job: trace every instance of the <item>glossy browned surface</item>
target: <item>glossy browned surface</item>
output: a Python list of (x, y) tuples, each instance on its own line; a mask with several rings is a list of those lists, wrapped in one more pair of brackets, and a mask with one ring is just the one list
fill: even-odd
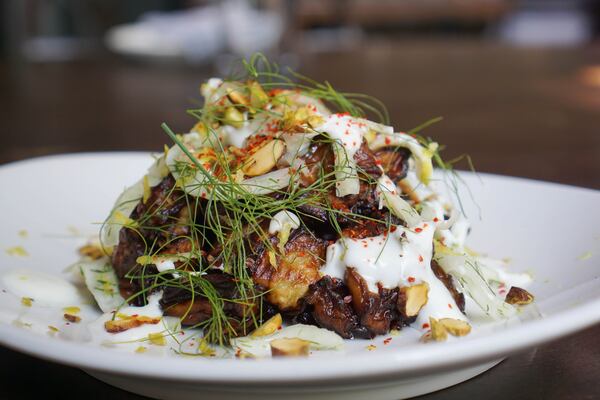
[[(364, 92), (377, 96), (388, 105), (392, 121), (398, 129), (409, 129), (432, 117), (444, 116), (445, 120), (425, 132), (448, 146), (448, 159), (463, 153), (471, 154), (478, 170), (564, 183), (600, 189), (600, 86), (593, 86), (582, 68), (600, 63), (600, 45), (572, 49), (513, 49), (483, 42), (443, 41), (372, 42), (360, 50), (345, 53), (301, 56), (302, 72), (320, 80), (327, 79), (342, 90)], [(22, 67), (10, 74), (8, 66), (0, 64), (0, 163), (42, 155), (73, 151), (138, 150), (160, 150), (166, 138), (158, 125), (165, 120), (177, 131), (186, 130), (194, 121), (183, 112), (198, 95), (198, 84), (213, 72), (206, 69), (189, 70), (177, 67), (148, 67), (134, 63), (113, 60), (108, 62)], [(466, 383), (423, 397), (429, 399), (600, 399), (600, 330), (599, 326), (512, 357), (490, 371)], [(0, 399), (28, 398), (39, 393), (45, 397), (135, 399), (140, 397), (108, 386), (75, 369), (53, 364), (0, 348)]]

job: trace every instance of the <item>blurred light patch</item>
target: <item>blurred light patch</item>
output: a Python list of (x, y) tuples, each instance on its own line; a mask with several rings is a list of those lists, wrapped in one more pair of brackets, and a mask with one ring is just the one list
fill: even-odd
[(591, 39), (592, 33), (592, 25), (588, 16), (582, 11), (574, 8), (563, 10), (527, 10), (519, 11), (510, 16), (500, 25), (499, 32), (500, 38), (509, 43), (522, 46), (570, 46), (583, 44)]
[(579, 73), (579, 81), (585, 85), (600, 88), (600, 65), (596, 65), (594, 66), (590, 66), (582, 68)]

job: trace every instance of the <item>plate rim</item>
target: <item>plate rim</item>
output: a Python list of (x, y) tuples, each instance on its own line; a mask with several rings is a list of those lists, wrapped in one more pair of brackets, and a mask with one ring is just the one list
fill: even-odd
[[(392, 349), (361, 354), (339, 354), (327, 359), (295, 359), (229, 360), (194, 358), (160, 358), (161, 364), (148, 362), (153, 356), (114, 352), (80, 343), (69, 342), (42, 336), (8, 325), (0, 325), (0, 345), (40, 358), (75, 367), (109, 373), (186, 382), (209, 383), (252, 384), (320, 383), (396, 377), (408, 377), (500, 358), (531, 347), (554, 340), (594, 325), (600, 322), (600, 298), (595, 298), (543, 318), (520, 323), (483, 336), (454, 342), (407, 349)], [(37, 162), (94, 157), (146, 157), (152, 152), (109, 151), (57, 154), (27, 159), (0, 165), (0, 174), (8, 173), (10, 169)], [(599, 194), (598, 190), (563, 184), (485, 173), (478, 173), (487, 179), (518, 180), (526, 183), (548, 185)], [(566, 325), (560, 321), (570, 321)], [(257, 364), (264, 368), (256, 368)], [(575, 290), (579, 285), (569, 290)]]

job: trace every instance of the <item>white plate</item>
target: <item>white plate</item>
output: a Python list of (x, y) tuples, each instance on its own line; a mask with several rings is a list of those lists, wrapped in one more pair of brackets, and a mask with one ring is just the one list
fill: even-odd
[[(312, 399), (337, 397), (383, 399), (402, 398), (429, 392), (458, 383), (488, 369), (507, 355), (577, 331), (600, 321), (600, 284), (598, 262), (600, 254), (600, 191), (484, 174), (480, 178), (465, 172), (464, 176), (481, 210), (481, 220), (475, 206), (467, 203), (467, 212), (473, 224), (470, 246), (500, 258), (511, 257), (514, 271), (532, 271), (535, 281), (530, 289), (536, 296), (536, 303), (520, 315), (515, 323), (480, 329), (472, 335), (447, 343), (414, 344), (414, 337), (407, 328), (388, 345), (383, 345), (381, 337), (372, 342), (378, 347), (371, 352), (365, 348), (371, 341), (351, 341), (343, 352), (331, 352), (307, 359), (230, 360), (154, 356), (122, 352), (34, 333), (15, 326), (7, 320), (2, 297), (12, 294), (0, 293), (0, 344), (40, 357), (78, 367), (116, 386), (152, 397), (185, 399), (202, 395), (208, 398), (255, 398), (266, 399), (284, 396), (291, 399), (310, 395)], [(86, 240), (75, 231), (92, 236), (99, 227), (91, 223), (102, 221), (122, 189), (142, 176), (151, 161), (147, 153), (103, 153), (46, 157), (6, 165), (0, 168), (0, 208), (3, 212), (0, 240), (0, 272), (15, 268), (31, 268), (58, 274), (77, 258), (75, 249)], [(9, 256), (4, 249), (20, 245), (30, 254), (26, 257)], [(18, 233), (27, 229), (27, 238)]]

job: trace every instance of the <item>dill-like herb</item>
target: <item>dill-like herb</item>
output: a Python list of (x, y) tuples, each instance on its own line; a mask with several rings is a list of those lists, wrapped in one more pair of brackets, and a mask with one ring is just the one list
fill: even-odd
[[(229, 149), (220, 141), (215, 126), (228, 123), (227, 111), (232, 108), (248, 113), (256, 123), (254, 134), (261, 131), (266, 124), (274, 120), (282, 125), (290, 110), (283, 95), (279, 100), (275, 91), (270, 101), (282, 103), (281, 109), (257, 108), (228, 101), (206, 102), (202, 107), (186, 110), (189, 114), (197, 119), (202, 128), (202, 133), (215, 150), (214, 164), (208, 165), (201, 162), (185, 144), (182, 137), (171, 130), (164, 122), (161, 127), (185, 157), (173, 165), (179, 180), (163, 197), (162, 201), (149, 205), (134, 223), (124, 227), (139, 237), (144, 246), (144, 256), (159, 256), (173, 243), (184, 241), (191, 246), (189, 254), (181, 259), (176, 269), (156, 272), (144, 265), (127, 274), (126, 278), (140, 283), (141, 289), (128, 298), (127, 302), (140, 297), (145, 301), (149, 294), (161, 288), (177, 288), (190, 294), (190, 304), (182, 319), (190, 314), (195, 299), (199, 298), (209, 303), (212, 315), (193, 327), (204, 330), (203, 338), (212, 343), (227, 345), (229, 337), (239, 334), (232, 319), (225, 311), (229, 302), (243, 305), (242, 328), (246, 334), (261, 323), (263, 316), (262, 304), (266, 293), (257, 289), (247, 267), (247, 260), (254, 252), (248, 238), (255, 238), (269, 251), (276, 253), (283, 251), (274, 246), (265, 228), (267, 220), (280, 211), (289, 210), (302, 217), (300, 221), (316, 217), (301, 210), (307, 205), (325, 213), (338, 238), (342, 236), (340, 216), (349, 221), (373, 221), (385, 225), (388, 233), (396, 221), (390, 214), (382, 220), (336, 208), (331, 203), (330, 194), (335, 191), (337, 173), (346, 169), (345, 164), (326, 171), (321, 164), (313, 182), (305, 187), (296, 183), (300, 176), (300, 170), (291, 170), (289, 187), (275, 190), (269, 195), (253, 193), (235, 178), (243, 165), (227, 157)], [(361, 117), (371, 114), (384, 124), (389, 124), (389, 114), (381, 101), (363, 94), (338, 92), (329, 82), (320, 83), (290, 70), (284, 74), (262, 54), (258, 54), (242, 62), (243, 72), (233, 80), (225, 82), (257, 82), (268, 91), (286, 90), (290, 93), (300, 93), (321, 101), (334, 111)], [(218, 268), (233, 278), (238, 296), (234, 299), (221, 297), (218, 289), (203, 275)], [(157, 225), (153, 220), (169, 207), (169, 202), (184, 202), (187, 218), (182, 221), (174, 216), (165, 216), (163, 225)], [(431, 142), (416, 133), (442, 119), (435, 118), (408, 132), (416, 137), (425, 147)], [(378, 182), (356, 166), (360, 182), (374, 189)], [(452, 171), (452, 162), (444, 162), (435, 148), (433, 158), (439, 167)], [(330, 145), (338, 142), (319, 135), (313, 142)], [(170, 230), (174, 225), (181, 226), (183, 234), (171, 235)], [(187, 195), (185, 191), (200, 190), (204, 196)], [(248, 89), (242, 83), (240, 90), (243, 96), (248, 95)], [(205, 257), (209, 252), (219, 252), (215, 257)], [(153, 240), (147, 240), (148, 233), (152, 233)], [(159, 237), (169, 238), (160, 242)]]

